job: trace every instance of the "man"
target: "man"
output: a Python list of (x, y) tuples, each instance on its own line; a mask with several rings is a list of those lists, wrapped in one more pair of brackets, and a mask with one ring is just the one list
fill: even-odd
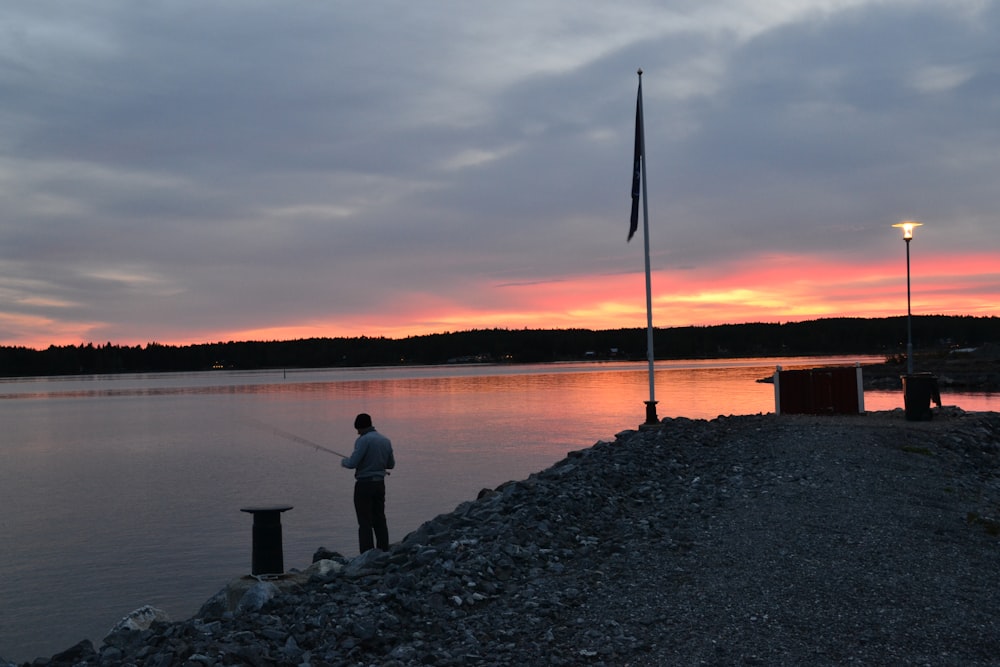
[(355, 470), (355, 480), (354, 501), (359, 527), (359, 542), (361, 554), (376, 547), (384, 551), (388, 550), (389, 544), (387, 523), (385, 515), (385, 487), (384, 478), (395, 465), (391, 441), (374, 429), (370, 415), (362, 413), (355, 418), (354, 427), (359, 435), (356, 441), (352, 455), (342, 460), (343, 467)]

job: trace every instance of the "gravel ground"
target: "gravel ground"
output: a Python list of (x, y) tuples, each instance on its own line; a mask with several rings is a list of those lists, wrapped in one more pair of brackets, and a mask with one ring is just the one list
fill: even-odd
[(321, 549), (312, 567), (284, 582), (253, 582), (223, 590), (192, 620), (112, 633), (96, 651), (87, 641), (39, 664), (287, 665), (979, 665), (1000, 664), (1000, 541), (1000, 415), (943, 408), (928, 422), (906, 422), (901, 410), (857, 416), (755, 415), (702, 420), (667, 419), (657, 428), (622, 432), (615, 441), (592, 446), (525, 480), (509, 483), (430, 521), (390, 549), (349, 560)]
[[(689, 531), (682, 553), (659, 559), (652, 544), (632, 543), (609, 588), (625, 587), (626, 595), (595, 596), (588, 617), (596, 621), (609, 606), (613, 616), (645, 623), (652, 646), (647, 657), (626, 656), (628, 664), (998, 664), (1000, 660), (1000, 597), (996, 590), (1000, 489), (997, 460), (1000, 424), (995, 417), (939, 419), (931, 423), (908, 423), (896, 415), (849, 418), (774, 417), (726, 420), (704, 435), (703, 449), (685, 472), (690, 494), (677, 528)], [(628, 569), (643, 573), (639, 580), (628, 582)]]

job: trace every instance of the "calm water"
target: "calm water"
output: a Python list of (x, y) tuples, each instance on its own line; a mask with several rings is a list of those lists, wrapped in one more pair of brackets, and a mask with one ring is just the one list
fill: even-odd
[[(2, 425), (0, 489), (0, 657), (21, 661), (57, 652), (86, 637), (98, 644), (110, 627), (128, 612), (147, 603), (162, 608), (177, 620), (192, 616), (201, 604), (231, 580), (250, 572), (252, 517), (238, 510), (247, 505), (286, 503), (295, 507), (283, 516), (285, 569), (306, 567), (319, 545), (353, 556), (357, 550), (351, 472), (341, 468), (337, 457), (279, 436), (275, 428), (349, 454), (356, 434), (351, 426), (356, 412), (371, 412), (377, 428), (393, 440), (398, 466), (388, 481), (387, 511), (392, 542), (478, 493), (480, 489), (523, 478), (560, 460), (569, 451), (584, 448), (644, 421), (648, 384), (646, 363), (483, 366), (99, 376), (0, 380), (0, 421)], [(659, 363), (655, 374), (659, 416), (700, 418), (774, 411), (773, 386), (755, 381), (772, 373), (776, 363), (789, 368), (882, 360), (854, 357), (807, 359), (751, 359)], [(943, 395), (944, 402), (970, 410), (1000, 410), (996, 395)], [(901, 407), (900, 392), (867, 392), (868, 411)]]

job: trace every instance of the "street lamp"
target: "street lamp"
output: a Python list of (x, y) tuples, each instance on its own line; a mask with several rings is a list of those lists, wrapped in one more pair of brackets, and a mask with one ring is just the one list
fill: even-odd
[(913, 236), (913, 231), (915, 227), (922, 226), (922, 223), (910, 220), (895, 224), (892, 226), (903, 230), (903, 236), (906, 246), (907, 297), (907, 375), (913, 375), (913, 369), (912, 328), (910, 274), (910, 242)]

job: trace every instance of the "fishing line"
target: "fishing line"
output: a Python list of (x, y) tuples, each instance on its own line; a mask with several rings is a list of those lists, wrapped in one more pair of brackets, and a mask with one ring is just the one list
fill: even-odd
[(344, 459), (349, 457), (336, 451), (314, 442), (305, 438), (272, 425), (270, 425), (255, 419), (247, 418), (248, 422), (256, 426), (292, 442), (329, 453)]

